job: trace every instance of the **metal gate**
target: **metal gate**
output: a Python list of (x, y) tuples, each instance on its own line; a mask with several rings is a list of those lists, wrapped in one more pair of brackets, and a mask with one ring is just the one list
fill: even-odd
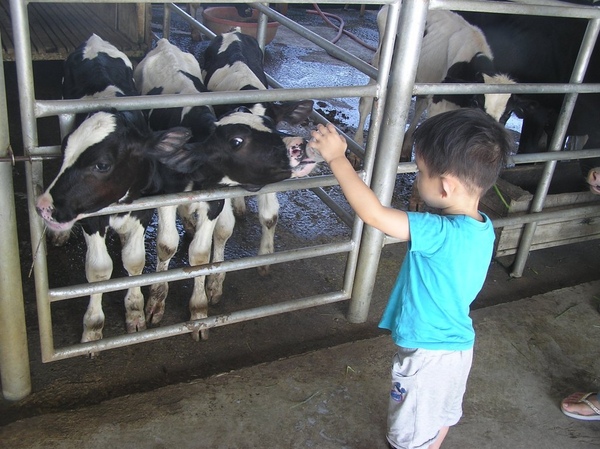
[[(600, 150), (560, 152), (577, 93), (600, 92), (600, 84), (581, 84), (600, 26), (600, 9), (541, 0), (535, 5), (528, 1), (513, 3), (474, 1), (407, 1), (402, 8), (399, 0), (362, 2), (368, 4), (390, 4), (387, 27), (383, 36), (379, 71), (263, 4), (250, 4), (265, 15), (305, 37), (336, 57), (376, 79), (373, 85), (290, 89), (275, 89), (257, 92), (211, 93), (199, 95), (172, 95), (104, 100), (37, 100), (34, 93), (27, 3), (23, 0), (11, 0), (11, 7), (25, 155), (29, 157), (26, 168), (31, 239), (34, 249), (34, 268), (36, 295), (43, 362), (49, 362), (210, 328), (341, 301), (350, 300), (348, 318), (350, 322), (366, 321), (382, 246), (396, 242), (358, 220), (346, 217), (352, 229), (351, 238), (339, 243), (325, 244), (267, 255), (225, 261), (219, 264), (173, 269), (168, 271), (62, 288), (49, 288), (43, 225), (35, 210), (35, 199), (43, 189), (41, 155), (58, 154), (59, 146), (39, 147), (36, 120), (48, 116), (67, 116), (104, 107), (120, 109), (142, 109), (228, 102), (275, 101), (372, 96), (378, 98), (373, 109), (369, 136), (364, 153), (363, 177), (384, 204), (390, 204), (396, 175), (417, 170), (413, 163), (389, 164), (391, 160), (398, 160), (413, 95), (437, 93), (567, 93), (549, 153), (513, 157), (513, 163), (548, 161), (530, 213), (523, 217), (494, 220), (495, 227), (518, 223), (527, 223), (513, 274), (519, 276), (525, 262), (537, 221), (560, 212), (543, 212), (542, 208), (556, 160), (600, 156)], [(56, 348), (52, 334), (51, 305), (56, 302), (98, 293), (234, 270), (340, 253), (348, 254), (342, 289), (319, 295), (147, 330), (139, 333), (109, 337), (98, 341)], [(569, 85), (520, 84), (507, 86), (475, 84), (414, 84), (426, 13), (429, 8), (522, 14), (554, 15), (590, 19), (589, 26)], [(16, 320), (12, 331), (0, 330), (0, 365), (5, 398), (18, 399), (29, 394), (27, 353), (23, 324)], [(187, 202), (249, 195), (241, 188), (228, 188), (216, 191), (146, 198), (129, 205), (115, 205), (103, 210), (96, 215), (182, 204)], [(310, 188), (335, 211), (340, 210), (321, 188), (338, 184), (332, 176), (317, 176), (287, 181), (265, 187), (261, 193)], [(0, 302), (0, 316), (21, 315), (22, 295), (13, 279), (9, 284), (2, 278), (2, 295), (13, 300)], [(259, 42), (265, 42), (266, 18), (259, 21)], [(588, 208), (570, 209), (569, 214), (585, 216), (591, 212)], [(6, 262), (19, 273), (17, 257)], [(326, 123), (324, 117), (313, 115), (315, 122)], [(9, 184), (1, 193), (10, 195), (12, 188)], [(177, 6), (169, 4), (168, 9), (181, 13)], [(203, 26), (187, 16), (192, 26)], [(332, 1), (327, 3), (344, 5), (348, 1)], [(402, 61), (402, 70), (390, 70)], [(355, 151), (362, 153), (362, 149), (350, 142)], [(396, 29), (403, 30), (396, 40)]]

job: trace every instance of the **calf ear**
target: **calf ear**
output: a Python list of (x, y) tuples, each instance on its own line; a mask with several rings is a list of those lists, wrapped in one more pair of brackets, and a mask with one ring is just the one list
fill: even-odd
[(300, 124), (308, 118), (313, 109), (313, 100), (302, 100), (304, 101), (292, 102), (271, 103), (275, 117), (277, 123), (281, 122), (285, 122), (292, 125)]
[(522, 97), (516, 94), (512, 94), (508, 101), (506, 109), (511, 111), (515, 113), (518, 118), (523, 119), (529, 116), (535, 112), (542, 109), (541, 105), (536, 101), (532, 99)]
[(181, 173), (188, 173), (193, 171), (194, 151), (185, 145), (192, 135), (188, 128), (181, 127), (177, 127), (167, 130), (154, 133), (146, 149), (146, 154), (171, 169)]

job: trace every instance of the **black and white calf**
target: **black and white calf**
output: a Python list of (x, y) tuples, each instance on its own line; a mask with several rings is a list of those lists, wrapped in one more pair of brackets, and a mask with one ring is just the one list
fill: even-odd
[[(96, 112), (86, 117), (78, 117), (79, 127), (63, 140), (63, 163), (58, 175), (43, 195), (38, 198), (37, 207), (49, 230), (66, 235), (83, 213), (94, 212), (112, 203), (131, 201), (144, 183), (142, 174), (149, 170), (148, 163), (139, 157), (125, 156), (123, 147), (128, 142), (140, 142), (149, 131), (142, 112)], [(70, 54), (64, 64), (63, 97), (69, 99), (90, 97), (101, 98), (136, 95), (131, 60), (111, 44), (94, 34), (85, 42)], [(86, 277), (90, 283), (111, 278), (113, 264), (104, 242), (109, 226), (121, 236), (123, 264), (129, 275), (142, 274), (145, 259), (144, 238), (145, 226), (152, 213), (143, 211), (130, 214), (86, 218), (81, 220), (87, 246), (86, 259)], [(101, 339), (104, 320), (102, 309), (102, 294), (92, 294), (84, 317), (82, 342)], [(146, 325), (143, 313), (144, 302), (141, 288), (129, 288), (125, 298), (127, 332), (132, 332), (145, 329)], [(137, 180), (134, 184), (120, 185), (124, 180)]]
[[(252, 37), (241, 33), (239, 28), (215, 37), (206, 49), (203, 55), (203, 67), (204, 81), (209, 91), (263, 90), (269, 88), (263, 65), (263, 53), (257, 41)], [(217, 116), (222, 113), (238, 106), (245, 106), (254, 114), (265, 115), (271, 118), (275, 124), (282, 122), (286, 122), (290, 124), (298, 124), (304, 121), (312, 111), (313, 103), (311, 99), (297, 102), (263, 103), (240, 105), (214, 106)], [(258, 254), (273, 254), (275, 229), (278, 220), (279, 204), (276, 193), (260, 195), (257, 198), (259, 219), (262, 229), (262, 236)], [(235, 198), (233, 202), (234, 211), (239, 215), (244, 215), (246, 208), (244, 198)], [(259, 268), (259, 273), (267, 275), (269, 266)]]
[[(496, 72), (493, 62), (493, 56), (484, 36), (479, 29), (471, 25), (460, 16), (450, 11), (428, 10), (415, 83), (471, 83), (510, 84), (515, 83), (506, 75)], [(401, 159), (409, 160), (411, 155), (412, 135), (422, 115), (426, 110), (428, 116), (434, 116), (442, 112), (463, 107), (480, 107), (499, 122), (506, 112), (510, 94), (486, 94), (484, 95), (458, 95), (417, 97), (415, 105), (415, 113), (405, 136)], [(364, 125), (373, 103), (373, 99), (369, 97), (362, 97), (359, 106), (360, 118), (354, 140), (362, 145), (364, 141)], [(380, 36), (382, 36), (386, 26), (388, 6), (384, 5), (377, 15), (377, 23)], [(375, 53), (372, 63), (377, 68), (379, 61), (379, 50)]]
[[(123, 264), (131, 276), (141, 274), (145, 261), (144, 238), (145, 225), (153, 211), (86, 218), (84, 214), (91, 213), (117, 202), (128, 202), (143, 196), (183, 191), (191, 182), (196, 189), (228, 184), (239, 184), (251, 189), (292, 177), (293, 171), (285, 144), (260, 117), (242, 113), (233, 114), (216, 123), (212, 132), (202, 143), (187, 143), (192, 134), (187, 128), (179, 127), (159, 132), (151, 132), (142, 114), (131, 112), (102, 111), (91, 114), (63, 141), (63, 161), (60, 171), (47, 189), (38, 199), (36, 205), (38, 212), (50, 229), (69, 231), (78, 220), (82, 224), (88, 248), (86, 258), (86, 276), (90, 282), (109, 279), (112, 272), (112, 262), (106, 250), (104, 238), (109, 227), (113, 228), (121, 238)], [(96, 90), (98, 75), (111, 73), (113, 58), (102, 57), (90, 62), (90, 55), (107, 53), (90, 50), (99, 43), (93, 38), (75, 51), (76, 55), (68, 59), (67, 64), (74, 64), (68, 70), (78, 75), (72, 79), (91, 82), (90, 92)], [(84, 320), (83, 342), (101, 339), (104, 320), (100, 293), (91, 296)], [(140, 288), (131, 288), (125, 298), (127, 332), (145, 330), (144, 301)], [(192, 318), (206, 316), (206, 304), (191, 304)], [(78, 70), (87, 71), (87, 75), (79, 74)], [(118, 51), (111, 46), (111, 55)], [(122, 64), (118, 64), (117, 71), (122, 70)], [(121, 63), (127, 59), (123, 54)]]
[[(517, 82), (530, 83), (568, 83), (579, 52), (584, 34), (588, 25), (588, 20), (563, 17), (477, 13), (471, 12), (461, 12), (461, 16), (482, 30), (495, 56), (494, 63), (497, 69), (510, 74)], [(533, 94), (518, 94), (519, 101), (515, 101), (515, 114), (523, 119), (521, 134), (519, 144), (519, 153), (546, 151), (549, 138), (554, 131), (563, 99), (563, 95)], [(589, 94), (579, 94), (567, 131), (567, 136), (578, 136), (583, 149), (599, 149), (600, 143), (600, 92)], [(593, 193), (600, 193), (599, 186), (600, 158), (580, 160), (583, 176)], [(600, 40), (597, 39), (584, 78), (584, 83), (600, 83)]]
[[(288, 177), (306, 176), (314, 167), (316, 162), (306, 153), (305, 139), (290, 136), (282, 137), (276, 132), (270, 119), (262, 115), (239, 111), (225, 114), (217, 121), (210, 107), (200, 105), (186, 108), (159, 109), (150, 111), (150, 126), (157, 131), (179, 124), (191, 128), (193, 141), (203, 144), (214, 131), (225, 125), (246, 127), (252, 140), (246, 150), (248, 161), (257, 162), (251, 168), (257, 177), (263, 168), (269, 172), (269, 147), (286, 148), (291, 171)], [(157, 44), (136, 67), (134, 77), (143, 94), (197, 94), (205, 91), (199, 65), (195, 57), (162, 38)], [(197, 265), (224, 260), (225, 245), (232, 233), (235, 223), (230, 200), (206, 202), (190, 204), (185, 208), (178, 208), (186, 226), (194, 235), (189, 251), (190, 265)], [(159, 248), (157, 271), (166, 270), (170, 260), (177, 249), (178, 235), (175, 225), (175, 207), (163, 207), (159, 209), (160, 223), (157, 248)], [(225, 272), (209, 276), (205, 286), (205, 277), (196, 277), (193, 295), (190, 304), (216, 304), (221, 298)], [(168, 288), (166, 282), (152, 291), (146, 307), (146, 313), (156, 324), (162, 316)], [(223, 185), (235, 185), (243, 180), (232, 176), (230, 180), (224, 179), (219, 183)], [(241, 185), (252, 191), (258, 190), (262, 185), (246, 184)], [(185, 189), (198, 189), (206, 186), (191, 184)], [(192, 319), (202, 317), (192, 313)], [(264, 168), (259, 167), (264, 157)], [(263, 184), (274, 182), (268, 179)]]

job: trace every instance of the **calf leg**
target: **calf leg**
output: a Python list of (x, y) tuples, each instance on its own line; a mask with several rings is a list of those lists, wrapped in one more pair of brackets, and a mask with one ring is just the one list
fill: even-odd
[[(156, 271), (161, 272), (168, 270), (170, 261), (176, 252), (179, 241), (179, 234), (177, 230), (176, 223), (177, 206), (167, 206), (158, 208), (157, 258)], [(149, 297), (145, 309), (147, 321), (156, 324), (160, 322), (164, 314), (165, 308), (165, 302), (169, 289), (168, 282), (161, 282), (156, 284), (151, 285)]]
[[(193, 239), (189, 246), (189, 262), (191, 266), (203, 265), (209, 263), (211, 251), (213, 233), (216, 225), (217, 217), (211, 219), (208, 215), (208, 203), (199, 203), (197, 214), (197, 228)], [(190, 299), (189, 305), (191, 320), (197, 320), (208, 316), (208, 300), (205, 288), (205, 280), (206, 276), (202, 275), (194, 278), (194, 285), (192, 295)], [(202, 337), (202, 339), (208, 338), (208, 330), (206, 329), (200, 332), (196, 330), (192, 333), (192, 337), (197, 341)]]
[[(212, 263), (224, 261), (224, 253), (226, 243), (233, 233), (235, 222), (235, 218), (229, 200), (225, 200), (224, 208), (218, 218), (213, 235), (213, 250)], [(206, 289), (209, 300), (211, 304), (216, 304), (221, 300), (223, 289), (223, 285), (226, 274), (226, 272), (209, 275)]]
[(245, 197), (236, 197), (231, 200), (233, 207), (233, 212), (236, 217), (241, 217), (245, 215), (246, 211), (246, 202)]
[[(274, 251), (274, 242), (275, 230), (278, 219), (279, 203), (275, 193), (257, 195), (259, 219), (262, 229), (262, 234), (258, 255), (267, 254), (272, 254)], [(269, 265), (258, 268), (259, 274), (263, 276), (267, 275), (269, 272)]]
[[(107, 250), (104, 237), (97, 232), (91, 235), (84, 232), (87, 248), (85, 265), (86, 277), (89, 282), (96, 282), (110, 279), (113, 268), (112, 260)], [(81, 340), (82, 343), (102, 339), (102, 334), (105, 317), (102, 308), (102, 294), (98, 293), (90, 295), (90, 299), (83, 321), (83, 332)]]
[(176, 209), (182, 221), (185, 230), (187, 234), (193, 238), (197, 225), (197, 219), (193, 205), (185, 204), (177, 207)]
[[(145, 228), (139, 220), (129, 215), (123, 216), (111, 217), (111, 225), (119, 235), (122, 247), (121, 253), (123, 265), (129, 276), (137, 276), (142, 274), (145, 263), (145, 249), (144, 240)], [(128, 333), (145, 330), (146, 324), (144, 313), (144, 298), (140, 287), (133, 287), (128, 290), (124, 300), (126, 315), (126, 328)]]
[[(368, 116), (371, 112), (374, 102), (372, 97), (361, 97), (359, 103), (359, 121), (356, 132), (354, 136), (354, 141), (360, 145), (364, 145), (364, 127)], [(373, 82), (368, 83), (373, 85)]]
[(412, 146), (413, 134), (420, 120), (423, 113), (427, 109), (428, 100), (425, 98), (417, 97), (415, 104), (415, 111), (411, 122), (405, 134), (402, 148), (401, 153), (400, 161), (410, 161), (412, 157)]

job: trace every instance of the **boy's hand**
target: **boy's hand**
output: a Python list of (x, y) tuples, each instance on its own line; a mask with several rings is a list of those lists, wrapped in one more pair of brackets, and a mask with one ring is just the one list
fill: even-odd
[(329, 164), (335, 159), (339, 157), (346, 158), (345, 153), (347, 148), (347, 144), (345, 138), (337, 132), (334, 126), (329, 123), (326, 128), (323, 124), (319, 124), (316, 129), (311, 132), (312, 139), (309, 143), (310, 147), (319, 152), (326, 162)]

